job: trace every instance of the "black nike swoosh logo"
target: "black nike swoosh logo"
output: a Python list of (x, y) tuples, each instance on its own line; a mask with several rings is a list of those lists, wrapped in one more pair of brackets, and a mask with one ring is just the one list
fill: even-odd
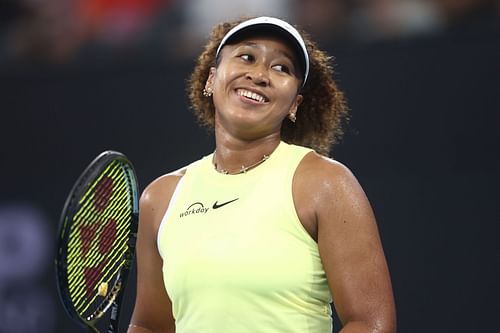
[(219, 205), (217, 200), (215, 203), (214, 203), (212, 208), (215, 209), (217, 209), (222, 207), (239, 199), (240, 198), (237, 198), (220, 204)]

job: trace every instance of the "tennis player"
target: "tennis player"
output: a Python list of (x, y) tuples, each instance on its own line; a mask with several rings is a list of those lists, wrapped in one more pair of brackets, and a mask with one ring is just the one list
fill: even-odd
[(333, 81), (330, 60), (309, 38), (284, 21), (269, 17), (257, 17), (249, 20), (220, 24), (215, 27), (196, 65), (189, 84), (189, 93), (193, 108), (201, 123), (215, 129), (215, 151), (181, 169), (158, 178), (145, 189), (140, 202), (140, 223), (137, 248), (138, 270), (137, 299), (128, 332), (224, 333), (328, 333), (332, 331), (332, 301), (342, 324), (341, 333), (395, 333), (395, 309), (388, 270), (372, 209), (361, 187), (351, 172), (342, 164), (327, 157), (330, 148), (341, 135), (341, 124), (347, 113), (343, 95)]

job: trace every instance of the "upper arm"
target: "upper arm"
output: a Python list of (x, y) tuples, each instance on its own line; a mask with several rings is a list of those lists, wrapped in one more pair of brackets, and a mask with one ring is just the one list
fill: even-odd
[(139, 226), (136, 249), (137, 257), (137, 286), (135, 307), (132, 315), (131, 324), (156, 332), (175, 332), (174, 321), (172, 314), (171, 303), (164, 286), (162, 268), (163, 263), (157, 248), (157, 235), (159, 226), (168, 206), (170, 198), (180, 177), (171, 175), (159, 178), (146, 188), (140, 198), (139, 217)]
[(388, 270), (373, 211), (363, 190), (353, 174), (343, 164), (320, 157), (316, 157), (316, 162), (313, 158), (314, 182), (317, 192), (313, 201), (315, 210), (318, 232), (318, 244), (320, 255), (327, 277), (338, 315), (343, 324), (364, 328), (363, 332), (395, 332), (395, 312), (391, 284)]

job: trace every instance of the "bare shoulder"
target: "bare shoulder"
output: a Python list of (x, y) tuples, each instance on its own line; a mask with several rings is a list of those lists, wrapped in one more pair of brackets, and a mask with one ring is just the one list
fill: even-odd
[(152, 223), (156, 230), (160, 222), (168, 207), (168, 205), (179, 181), (184, 175), (186, 171), (186, 167), (161, 176), (152, 181), (144, 190), (140, 199), (140, 214), (143, 218), (141, 222)]
[(182, 178), (186, 171), (186, 167), (180, 169), (167, 174), (163, 175), (159, 177), (154, 180), (146, 187), (141, 196), (141, 202), (148, 205), (154, 205), (157, 200), (161, 198), (165, 199), (165, 196), (170, 197), (176, 187), (178, 182)]
[(304, 157), (297, 168), (294, 176), (292, 190), (295, 207), (300, 220), (313, 239), (318, 240), (318, 229), (323, 222), (332, 227), (342, 218), (339, 213), (345, 211), (347, 207), (363, 206), (368, 207), (367, 199), (361, 187), (352, 173), (346, 166), (339, 162), (330, 158), (311, 152)]
[(340, 194), (346, 191), (350, 191), (361, 188), (356, 178), (349, 168), (339, 161), (329, 158), (314, 152), (311, 152), (305, 156), (299, 165), (296, 172), (296, 176), (298, 183), (314, 189), (318, 194), (327, 194), (331, 195), (336, 194)]

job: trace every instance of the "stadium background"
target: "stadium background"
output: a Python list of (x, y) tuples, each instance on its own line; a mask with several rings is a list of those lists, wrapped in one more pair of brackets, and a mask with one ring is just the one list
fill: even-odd
[[(497, 328), (499, 267), (500, 177), (500, 36), (498, 7), (494, 1), (461, 1), (472, 4), (462, 11), (432, 7), (420, 8), (420, 21), (402, 11), (398, 19), (418, 23), (386, 28), (370, 10), (370, 5), (392, 1), (355, 1), (356, 5), (347, 5), (342, 1), (314, 1), (308, 6), (297, 0), (295, 14), (288, 8), (287, 15), (311, 29), (322, 47), (335, 56), (336, 80), (347, 95), (352, 116), (343, 140), (330, 154), (350, 167), (362, 183), (375, 211), (391, 272), (397, 306), (399, 332), (471, 332), (492, 331)], [(69, 17), (54, 15), (76, 11), (53, 0), (54, 8), (28, 7), (29, 1), (7, 0), (0, 9), (0, 253), (0, 333), (43, 333), (76, 331), (57, 298), (53, 260), (58, 219), (64, 200), (78, 174), (98, 153), (106, 149), (121, 150), (134, 162), (142, 189), (156, 177), (213, 151), (212, 135), (197, 125), (188, 108), (184, 86), (203, 38), (188, 28), (198, 21), (194, 8), (176, 1), (123, 1), (121, 11), (117, 1), (93, 0), (77, 7), (86, 34), (72, 31)], [(126, 323), (132, 307), (135, 280), (130, 282), (122, 324)], [(335, 3), (339, 7), (328, 7), (334, 17), (311, 20), (321, 7)], [(286, 1), (277, 1), (275, 11), (289, 7)], [(393, 1), (391, 9), (401, 4), (414, 1)], [(338, 22), (340, 17), (350, 17), (349, 22)], [(52, 33), (40, 32), (40, 26)]]

